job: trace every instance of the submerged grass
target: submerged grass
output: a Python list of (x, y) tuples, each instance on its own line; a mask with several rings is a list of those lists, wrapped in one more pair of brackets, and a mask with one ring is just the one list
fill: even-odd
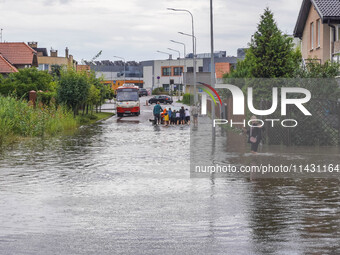
[(77, 121), (73, 118), (73, 114), (64, 107), (62, 106), (54, 107), (56, 106), (40, 106), (34, 107), (30, 105), (24, 100), (18, 100), (14, 98), (0, 96), (0, 145), (16, 140), (15, 138), (22, 137), (43, 137), (47, 135), (55, 135), (64, 131), (73, 129), (77, 127)]
[(20, 100), (10, 97), (4, 97), (0, 96), (0, 146), (9, 144), (23, 137), (36, 137), (53, 136), (68, 131), (74, 130), (81, 125), (86, 124), (90, 124), (99, 120), (112, 116), (112, 114), (103, 113), (85, 116), (79, 116), (76, 118), (73, 117), (73, 113), (63, 106), (59, 106), (57, 107), (53, 105), (49, 106), (41, 105), (34, 107), (30, 105), (24, 100)]

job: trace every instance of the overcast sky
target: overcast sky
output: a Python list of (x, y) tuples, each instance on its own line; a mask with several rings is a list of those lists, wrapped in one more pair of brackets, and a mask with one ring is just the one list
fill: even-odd
[[(197, 53), (210, 52), (210, 31), (209, 0), (69, 0), (0, 0), (0, 28), (3, 28), (3, 39), (8, 42), (23, 41), (37, 41), (41, 47), (57, 49), (63, 56), (65, 47), (70, 48), (70, 53), (79, 61), (83, 59), (89, 60), (101, 50), (102, 54), (98, 60), (117, 60), (112, 57), (116, 55), (126, 58), (127, 61), (132, 60), (138, 61), (156, 59), (164, 59), (167, 57), (155, 51), (166, 51), (169, 47), (183, 51), (183, 46), (169, 42), (171, 39), (187, 43), (187, 53), (192, 52), (191, 38), (177, 33), (180, 31), (191, 34), (191, 19), (189, 14), (165, 10), (168, 7), (186, 9), (190, 10), (194, 15), (195, 33), (197, 37)], [(280, 29), (285, 33), (292, 34), (295, 25), (302, 0), (214, 0), (214, 27), (215, 51), (223, 50), (227, 51), (227, 55), (236, 55), (237, 48), (247, 47), (250, 37), (254, 32), (265, 7), (269, 7), (273, 12)]]

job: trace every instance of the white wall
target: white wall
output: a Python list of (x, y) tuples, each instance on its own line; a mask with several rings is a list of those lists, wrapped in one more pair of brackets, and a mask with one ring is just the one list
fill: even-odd
[(143, 74), (144, 88), (148, 89), (152, 89), (153, 81), (153, 67), (151, 66), (144, 66), (143, 69)]
[[(162, 76), (162, 67), (166, 67), (170, 65), (171, 67), (176, 66), (184, 66), (184, 72), (188, 71), (187, 70), (187, 67), (193, 67), (193, 59), (181, 59), (179, 60), (158, 60), (154, 61), (154, 84), (155, 88), (159, 87), (163, 87), (163, 84), (169, 84), (169, 76)], [(183, 78), (178, 76), (170, 76), (170, 79), (174, 80), (175, 85), (176, 84), (181, 84), (181, 83), (185, 84), (185, 81), (182, 81)], [(199, 66), (203, 66), (203, 59), (197, 59), (196, 62), (197, 63), (196, 68), (196, 72), (198, 72), (199, 68)], [(161, 77), (158, 81), (157, 77)]]
[(118, 72), (95, 72), (96, 76), (96, 78), (99, 78), (104, 77), (104, 80), (114, 80), (118, 78)]

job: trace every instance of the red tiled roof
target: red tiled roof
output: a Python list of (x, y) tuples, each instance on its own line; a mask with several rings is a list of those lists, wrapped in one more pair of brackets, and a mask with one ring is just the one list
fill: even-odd
[(9, 73), (18, 72), (18, 70), (13, 66), (0, 54), (0, 73)]
[(36, 53), (36, 51), (34, 50), (25, 43), (21, 42), (17, 42), (13, 43), (11, 42), (8, 42), (4, 43), (0, 43), (0, 54), (1, 54), (13, 65), (17, 65), (24, 64), (24, 65), (28, 64), (32, 65), (33, 61), (33, 57)]

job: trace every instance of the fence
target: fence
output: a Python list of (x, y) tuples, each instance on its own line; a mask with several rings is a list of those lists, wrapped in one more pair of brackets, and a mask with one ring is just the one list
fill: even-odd
[[(312, 116), (306, 116), (294, 105), (288, 105), (286, 119), (295, 119), (299, 124), (293, 128), (286, 128), (281, 125), (275, 125), (272, 127), (272, 122), (265, 122), (264, 132), (263, 135), (265, 143), (273, 145), (283, 144), (286, 145), (295, 145), (314, 146), (312, 145), (332, 146), (340, 144), (340, 106), (338, 101), (326, 99), (314, 99), (306, 105), (307, 109), (311, 112)], [(261, 101), (260, 106), (262, 110), (271, 108), (271, 102), (265, 101)], [(264, 118), (266, 119), (282, 119), (281, 115), (273, 114)]]

